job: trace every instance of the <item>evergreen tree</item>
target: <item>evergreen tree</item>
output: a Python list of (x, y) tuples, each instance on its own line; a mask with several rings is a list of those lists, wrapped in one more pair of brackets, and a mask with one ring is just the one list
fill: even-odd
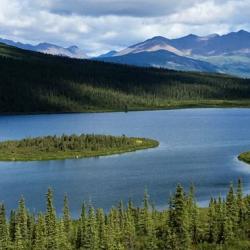
[(46, 248), (46, 225), (44, 216), (41, 214), (39, 214), (38, 217), (35, 228), (35, 235), (34, 246), (34, 250), (45, 250)]
[(195, 200), (195, 189), (193, 184), (192, 184), (189, 191), (187, 202), (187, 211), (190, 222), (190, 226), (189, 230), (191, 234), (191, 239), (193, 243), (193, 244), (197, 244), (199, 242), (200, 238), (200, 231), (199, 214), (199, 210), (197, 204)]
[(82, 208), (80, 222), (79, 220), (80, 224), (78, 227), (77, 236), (77, 242), (78, 246), (85, 246), (87, 243), (88, 238), (87, 231), (87, 214), (86, 207), (85, 203), (83, 203)]
[(85, 243), (83, 246), (84, 249), (93, 250), (98, 250), (99, 242), (98, 235), (98, 231), (96, 219), (95, 211), (93, 207), (94, 206), (90, 206), (87, 220), (86, 229), (86, 236)]
[(23, 239), (23, 238), (19, 224), (17, 224), (16, 227), (15, 236), (14, 249), (17, 250), (22, 250), (26, 249), (24, 240)]
[(32, 214), (28, 213), (27, 216), (27, 222), (28, 236), (27, 238), (28, 248), (32, 248), (32, 244), (34, 243), (35, 239), (35, 231), (36, 219), (34, 214)]
[(209, 243), (213, 243), (217, 241), (217, 228), (216, 217), (215, 206), (216, 206), (215, 202), (213, 198), (211, 198), (210, 201), (208, 211), (208, 215), (207, 232), (207, 240)]
[(7, 249), (7, 248), (9, 244), (9, 238), (8, 233), (9, 235), (8, 228), (6, 217), (6, 213), (4, 204), (0, 204), (0, 249)]
[(106, 227), (104, 211), (102, 209), (98, 209), (97, 212), (96, 216), (98, 231), (99, 245), (99, 249), (106, 249), (107, 245), (106, 232)]
[(234, 188), (232, 182), (230, 185), (229, 191), (226, 198), (226, 211), (227, 215), (226, 215), (230, 221), (230, 224), (233, 226), (234, 230), (238, 221), (238, 216), (237, 203), (234, 191)]
[(169, 219), (170, 222), (169, 227), (171, 231), (171, 235), (176, 236), (179, 249), (186, 249), (184, 250), (190, 249), (191, 243), (191, 239), (189, 231), (190, 226), (190, 222), (188, 216), (187, 206), (186, 199), (184, 192), (184, 191), (181, 185), (177, 185), (176, 192), (173, 198), (171, 206), (172, 206), (170, 214)]
[(244, 223), (246, 219), (246, 206), (245, 201), (243, 197), (243, 188), (242, 181), (239, 177), (237, 187), (236, 200), (238, 211), (238, 224), (242, 226)]
[(9, 225), (9, 231), (10, 239), (13, 243), (15, 240), (16, 224), (16, 214), (14, 210), (11, 210), (10, 214)]
[(18, 208), (16, 216), (16, 220), (20, 230), (22, 238), (24, 241), (28, 239), (28, 218), (27, 211), (25, 205), (25, 201), (23, 197), (21, 197)]
[(64, 199), (63, 216), (64, 229), (67, 236), (70, 241), (70, 234), (72, 225), (71, 221), (71, 217), (68, 203), (68, 199), (66, 195), (65, 195)]
[(47, 205), (45, 217), (46, 233), (46, 248), (49, 249), (53, 250), (58, 249), (58, 241), (57, 228), (56, 213), (53, 204), (53, 193), (51, 189), (48, 189), (47, 196)]
[(58, 246), (57, 244), (58, 249), (69, 250), (73, 249), (71, 247), (71, 246), (70, 242), (68, 238), (68, 233), (65, 232), (64, 223), (64, 221), (62, 220), (58, 222), (57, 225), (58, 242)]
[(133, 216), (132, 211), (131, 209), (128, 209), (125, 214), (124, 222), (123, 237), (123, 242), (124, 242), (127, 249), (133, 249), (135, 248), (136, 238), (136, 231), (135, 224)]

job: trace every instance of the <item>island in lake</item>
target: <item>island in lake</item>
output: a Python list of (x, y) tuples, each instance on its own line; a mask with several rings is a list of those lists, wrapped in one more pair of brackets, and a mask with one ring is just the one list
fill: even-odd
[(250, 151), (242, 153), (238, 156), (238, 158), (239, 160), (244, 162), (250, 164)]
[(120, 136), (98, 135), (81, 134), (80, 136), (76, 135), (49, 136), (32, 138), (28, 138), (20, 140), (6, 141), (0, 143), (0, 161), (26, 161), (49, 160), (55, 160), (75, 158), (94, 157), (107, 155), (124, 153), (139, 150), (156, 147), (159, 145), (158, 141), (152, 139), (132, 137)]

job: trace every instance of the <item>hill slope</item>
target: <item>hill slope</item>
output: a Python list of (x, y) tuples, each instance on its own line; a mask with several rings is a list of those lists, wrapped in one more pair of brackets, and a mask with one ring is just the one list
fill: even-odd
[(31, 113), (54, 112), (74, 112), (97, 111), (154, 109), (165, 108), (195, 106), (212, 106), (216, 105), (223, 106), (250, 106), (250, 80), (246, 80), (223, 75), (173, 71), (154, 68), (144, 68), (86, 60), (80, 60), (47, 55), (35, 52), (27, 51), (0, 44), (0, 113)]

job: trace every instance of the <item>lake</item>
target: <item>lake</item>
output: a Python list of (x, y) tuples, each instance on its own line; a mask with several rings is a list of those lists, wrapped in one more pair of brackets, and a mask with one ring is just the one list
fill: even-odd
[(179, 110), (153, 111), (118, 113), (67, 114), (49, 115), (0, 116), (0, 140), (18, 139), (31, 136), (90, 133), (147, 137), (156, 139), (161, 143), (158, 148), (119, 155), (95, 158), (36, 162), (0, 162), (0, 201), (4, 201), (8, 210), (16, 207), (19, 197), (24, 194), (27, 205), (32, 212), (37, 212), (45, 209), (45, 194), (49, 186), (53, 188), (57, 210), (60, 214), (65, 192), (69, 197), (71, 210), (74, 216), (78, 215), (83, 201), (91, 201), (96, 207), (103, 207), (106, 211), (121, 200), (127, 201), (131, 197), (139, 206), (143, 197), (144, 190), (147, 189), (151, 198), (159, 209), (166, 207), (170, 192), (174, 191), (176, 184), (180, 183), (187, 187), (193, 182), (197, 188), (197, 199), (202, 206), (206, 206), (211, 195), (224, 195), (231, 181), (236, 182), (239, 177), (243, 179), (246, 193), (250, 190), (250, 166), (240, 162), (236, 158), (239, 153), (250, 149), (250, 109), (181, 109)]

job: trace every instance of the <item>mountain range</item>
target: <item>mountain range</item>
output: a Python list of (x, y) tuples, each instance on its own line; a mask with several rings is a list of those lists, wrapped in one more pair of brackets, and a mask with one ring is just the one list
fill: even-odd
[(36, 45), (26, 44), (18, 42), (12, 41), (13, 40), (1, 39), (0, 37), (0, 43), (3, 43), (12, 46), (22, 49), (38, 52), (44, 53), (47, 54), (64, 56), (72, 58), (83, 58), (81, 59), (87, 58), (86, 54), (81, 49), (74, 45), (67, 48), (62, 47), (54, 44), (46, 43), (40, 43)]
[[(206, 36), (199, 36), (192, 34), (176, 39), (169, 39), (161, 36), (157, 36), (131, 46), (120, 51), (111, 51), (91, 59), (102, 61), (140, 66), (165, 68), (186, 71), (215, 72), (236, 75), (242, 77), (250, 77), (250, 33), (244, 30), (233, 32), (223, 35), (213, 34)], [(37, 45), (25, 44), (4, 39), (0, 39), (0, 42), (23, 49), (55, 55), (59, 55), (74, 58), (79, 58), (83, 59), (88, 57), (83, 50), (74, 45), (67, 48), (48, 43), (41, 43)]]
[(98, 59), (104, 61), (142, 66), (150, 66), (167, 68), (180, 70), (195, 71), (218, 72), (250, 77), (250, 33), (241, 29), (240, 31), (222, 35), (214, 34), (206, 36), (197, 36), (193, 34), (176, 39), (169, 39), (161, 36), (157, 36), (140, 43), (131, 46), (121, 51), (112, 51), (100, 56)]

